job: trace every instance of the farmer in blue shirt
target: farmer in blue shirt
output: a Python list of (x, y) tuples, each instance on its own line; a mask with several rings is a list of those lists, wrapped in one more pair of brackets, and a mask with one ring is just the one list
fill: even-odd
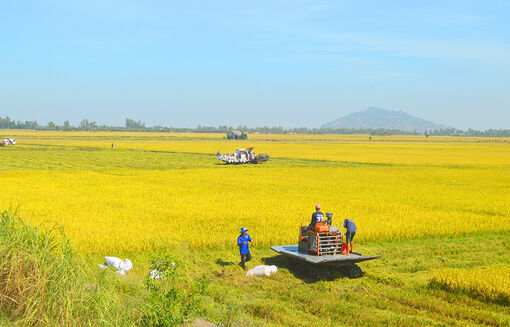
[(251, 260), (251, 256), (248, 242), (252, 242), (252, 240), (250, 236), (246, 233), (248, 229), (244, 227), (242, 227), (240, 233), (241, 233), (237, 240), (237, 243), (239, 247), (240, 251), (241, 261), (239, 264), (245, 271), (246, 269), (245, 263)]
[(316, 210), (312, 215), (311, 221), (307, 228), (307, 230), (314, 230), (316, 223), (325, 221), (324, 220), (324, 214), (320, 211), (321, 209), (320, 203), (315, 206), (315, 210)]
[(346, 238), (346, 242), (349, 246), (350, 243), (350, 249), (349, 253), (352, 253), (353, 251), (353, 239), (357, 231), (355, 223), (351, 220), (349, 219), (345, 219), (343, 225), (343, 227), (347, 229), (346, 233), (345, 234)]

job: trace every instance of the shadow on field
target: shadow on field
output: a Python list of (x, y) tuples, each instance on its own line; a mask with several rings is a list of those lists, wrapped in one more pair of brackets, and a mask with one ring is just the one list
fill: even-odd
[(216, 264), (222, 266), (222, 267), (234, 265), (236, 264), (232, 262), (228, 262), (221, 260), (223, 259), (218, 258), (216, 261)]
[(344, 274), (339, 271), (332, 268), (310, 264), (291, 259), (283, 255), (275, 255), (277, 256), (261, 258), (266, 265), (276, 265), (280, 269), (285, 268), (292, 274), (306, 283), (309, 284), (324, 280), (332, 281), (341, 278), (347, 278)]

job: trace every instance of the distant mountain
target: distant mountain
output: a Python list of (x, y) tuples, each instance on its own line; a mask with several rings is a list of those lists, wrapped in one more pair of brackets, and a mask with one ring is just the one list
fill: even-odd
[(333, 129), (344, 128), (356, 129), (365, 128), (382, 128), (395, 130), (424, 132), (428, 130), (438, 130), (442, 128), (446, 128), (446, 126), (442, 125), (413, 116), (401, 111), (397, 111), (387, 110), (375, 107), (371, 107), (363, 111), (357, 112), (327, 123), (321, 126), (321, 128), (329, 128)]

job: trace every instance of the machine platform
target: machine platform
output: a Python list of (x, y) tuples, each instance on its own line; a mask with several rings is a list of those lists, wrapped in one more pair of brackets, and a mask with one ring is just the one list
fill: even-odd
[(372, 256), (364, 256), (360, 254), (354, 253), (347, 255), (338, 254), (336, 255), (325, 255), (319, 256), (305, 253), (298, 250), (298, 245), (285, 245), (281, 246), (271, 246), (271, 249), (278, 253), (292, 257), (299, 260), (307, 262), (313, 264), (321, 264), (335, 266), (347, 266), (361, 262), (380, 258), (382, 255)]

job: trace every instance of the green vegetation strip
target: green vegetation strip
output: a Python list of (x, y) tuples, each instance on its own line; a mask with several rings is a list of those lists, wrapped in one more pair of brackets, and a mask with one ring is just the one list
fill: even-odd
[[(1, 149), (2, 169), (7, 170), (86, 170), (99, 171), (121, 169), (163, 170), (170, 169), (209, 168), (230, 167), (253, 167), (256, 165), (226, 165), (217, 159), (214, 154), (208, 154), (188, 152), (176, 152), (156, 150), (122, 149), (113, 149), (96, 147), (27, 144), (16, 148)], [(312, 167), (359, 167), (366, 166), (389, 167), (423, 167), (459, 169), (490, 169), (494, 167), (484, 167), (464, 165), (433, 165), (427, 164), (419, 165), (362, 162), (284, 158), (276, 158), (272, 157), (270, 161), (256, 166), (265, 168), (282, 167)]]
[[(0, 223), (0, 321), (2, 325), (61, 326), (135, 326), (174, 325), (198, 315), (221, 326), (367, 326), (479, 325), (504, 326), (510, 325), (510, 314), (508, 307), (428, 285), (428, 280), (433, 274), (446, 268), (471, 268), (491, 266), (510, 266), (510, 234), (485, 235), (441, 240), (433, 239), (405, 242), (356, 244), (356, 250), (365, 254), (383, 254), (381, 259), (361, 264), (366, 273), (362, 279), (350, 280), (339, 272), (300, 264), (277, 254), (266, 248), (252, 248), (253, 258), (248, 267), (260, 264), (274, 264), (279, 266), (278, 273), (269, 277), (245, 277), (241, 268), (237, 266), (238, 256), (235, 246), (230, 249), (193, 250), (185, 244), (166, 250), (158, 250), (152, 255), (145, 253), (116, 254), (123, 257), (128, 255), (135, 264), (135, 270), (122, 278), (109, 271), (102, 273), (95, 264), (102, 258), (94, 257), (82, 258), (75, 254), (64, 235), (57, 230), (45, 231), (25, 224), (14, 213), (2, 212)], [(155, 282), (143, 278), (150, 270), (151, 263), (173, 275), (168, 283)], [(484, 248), (484, 258), (480, 259), (479, 248)], [(173, 266), (174, 261), (182, 264)]]

